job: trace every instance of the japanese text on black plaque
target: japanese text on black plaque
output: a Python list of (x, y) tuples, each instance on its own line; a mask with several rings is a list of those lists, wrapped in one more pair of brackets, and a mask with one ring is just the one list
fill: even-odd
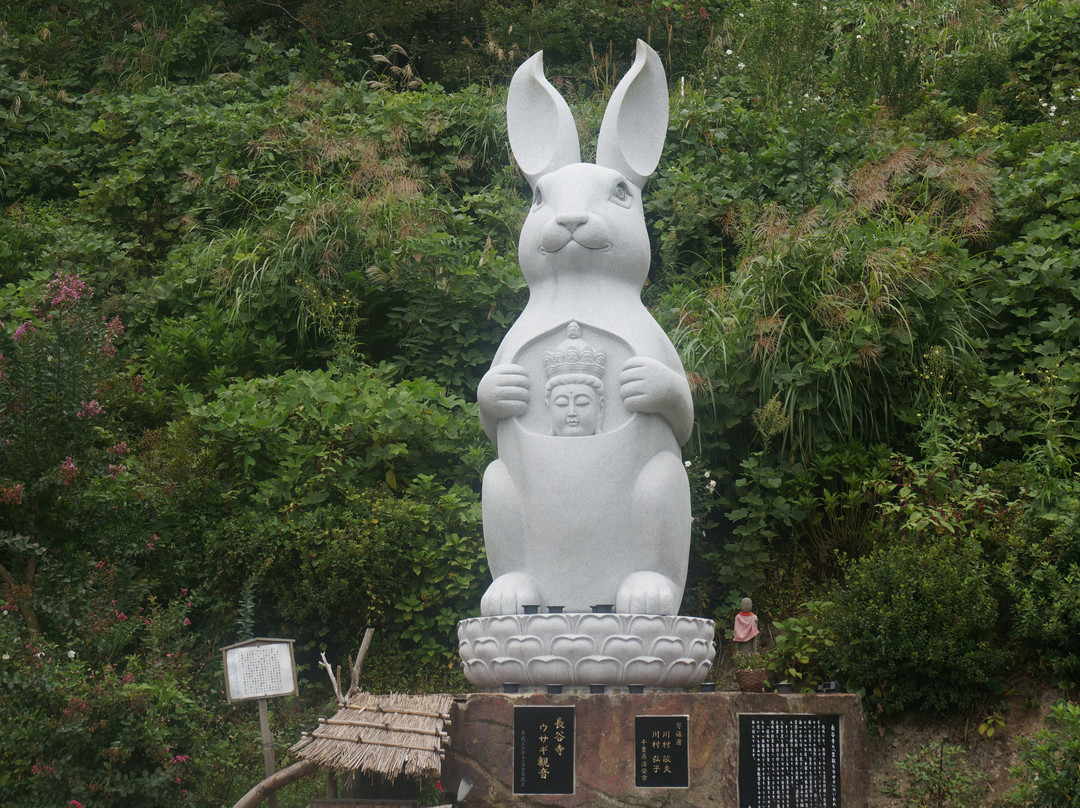
[(688, 716), (637, 716), (635, 724), (636, 787), (667, 788), (685, 788), (689, 786), (689, 775), (687, 738)]
[(840, 808), (840, 715), (800, 715), (744, 714), (739, 716), (740, 724), (739, 749), (739, 808), (769, 808), (780, 805), (796, 808)]
[(514, 708), (514, 794), (572, 794), (574, 790), (574, 707), (524, 706)]

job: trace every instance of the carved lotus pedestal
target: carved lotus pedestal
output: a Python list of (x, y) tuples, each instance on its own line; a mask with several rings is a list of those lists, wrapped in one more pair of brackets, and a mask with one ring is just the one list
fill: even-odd
[(713, 621), (696, 618), (668, 615), (562, 613), (554, 614), (504, 615), (469, 619), (459, 622), (459, 648), (466, 678), (483, 691), (542, 692), (553, 686), (562, 687), (564, 693), (586, 693), (601, 686), (612, 693), (640, 687), (644, 692), (687, 689), (704, 682), (715, 657)]

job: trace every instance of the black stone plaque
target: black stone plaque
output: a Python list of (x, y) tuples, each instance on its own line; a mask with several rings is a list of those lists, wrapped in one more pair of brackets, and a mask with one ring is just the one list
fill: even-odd
[(514, 708), (514, 794), (574, 794), (574, 706), (521, 706)]
[(793, 714), (740, 714), (739, 719), (739, 808), (841, 808), (841, 732), (839, 715)]
[(636, 786), (644, 788), (689, 788), (688, 748), (687, 741), (688, 715), (673, 716), (637, 716), (635, 723)]

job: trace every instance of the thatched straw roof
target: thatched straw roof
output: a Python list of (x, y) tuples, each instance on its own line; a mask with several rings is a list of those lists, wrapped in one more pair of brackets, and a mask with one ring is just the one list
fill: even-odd
[(441, 772), (442, 748), (449, 740), (444, 728), (448, 725), (452, 697), (448, 695), (374, 695), (358, 693), (351, 695), (348, 703), (331, 719), (319, 719), (319, 727), (311, 733), (304, 733), (303, 739), (292, 748), (301, 759), (313, 760), (319, 767), (339, 773), (358, 772), (394, 779), (399, 776), (438, 776)]

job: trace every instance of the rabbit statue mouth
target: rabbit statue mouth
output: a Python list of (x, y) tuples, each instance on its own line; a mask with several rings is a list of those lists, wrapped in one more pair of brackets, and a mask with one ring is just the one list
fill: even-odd
[(599, 246), (590, 246), (577, 241), (571, 238), (567, 243), (554, 249), (549, 249), (541, 246), (538, 251), (543, 255), (553, 254), (562, 250), (571, 243), (575, 244), (583, 249), (593, 252), (605, 252), (610, 251), (612, 244), (609, 242)]
[(605, 239), (602, 240), (584, 233), (580, 239), (574, 233), (564, 230), (560, 233), (544, 233), (539, 248), (540, 253), (544, 255), (556, 253), (572, 245), (594, 252), (602, 252), (610, 250), (613, 242)]

